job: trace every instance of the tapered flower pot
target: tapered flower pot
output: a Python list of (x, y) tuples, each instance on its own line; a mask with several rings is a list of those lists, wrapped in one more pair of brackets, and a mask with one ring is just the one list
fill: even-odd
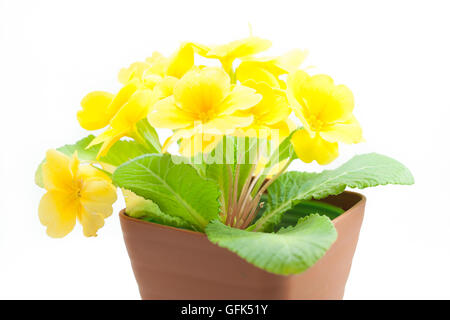
[(359, 235), (364, 213), (365, 199), (363, 195), (352, 192), (345, 192), (339, 195), (327, 197), (323, 201), (347, 210), (333, 221), (338, 233), (338, 238), (326, 254), (313, 266), (301, 274), (286, 276), (269, 273), (248, 263), (237, 255), (208, 241), (206, 235), (199, 233), (156, 224), (128, 217), (123, 210), (119, 214), (125, 242), (142, 299), (315, 299), (342, 299)]

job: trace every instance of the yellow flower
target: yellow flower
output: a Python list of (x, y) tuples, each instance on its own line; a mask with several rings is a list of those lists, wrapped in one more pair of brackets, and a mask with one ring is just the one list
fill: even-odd
[(271, 47), (271, 41), (257, 37), (251, 36), (246, 38), (238, 40), (222, 45), (213, 46), (209, 47), (200, 45), (196, 45), (195, 49), (197, 53), (207, 58), (215, 58), (220, 60), (225, 71), (230, 72), (232, 65), (234, 60), (238, 58), (242, 58), (250, 56), (266, 50)]
[(298, 68), (299, 65), (303, 62), (307, 55), (307, 51), (297, 50), (293, 50), (279, 57), (253, 57), (243, 58), (243, 60), (236, 70), (236, 79), (243, 83), (248, 80), (253, 80), (257, 82), (263, 82), (273, 87), (285, 89), (286, 85), (284, 81), (279, 78), (280, 76), (288, 73)]
[(77, 117), (81, 127), (87, 130), (97, 130), (106, 127), (114, 116), (128, 101), (133, 94), (137, 91), (139, 87), (136, 81), (133, 81), (124, 86), (116, 95), (107, 92), (99, 91), (95, 91), (88, 94), (81, 101), (82, 110), (78, 111)]
[(318, 134), (311, 138), (310, 134), (304, 129), (301, 129), (292, 135), (291, 142), (297, 155), (302, 161), (306, 163), (310, 163), (315, 160), (321, 165), (325, 165), (331, 162), (339, 156), (338, 148), (338, 142), (329, 142), (322, 138)]
[[(344, 85), (335, 85), (332, 79), (326, 75), (320, 75), (310, 76), (303, 71), (299, 70), (289, 75), (288, 80), (288, 99), (296, 115), (302, 123), (305, 129), (296, 133), (293, 143), (298, 156), (306, 162), (310, 162), (315, 160), (322, 164), (329, 163), (337, 157), (337, 142), (349, 143), (358, 143), (362, 141), (362, 132), (361, 127), (352, 113), (354, 106), (354, 101), (352, 92)], [(306, 140), (301, 142), (301, 138)]]
[(167, 128), (177, 131), (164, 143), (163, 150), (167, 150), (168, 145), (181, 138), (190, 138), (195, 134), (208, 134), (219, 135), (227, 133), (239, 127), (249, 126), (253, 120), (253, 116), (240, 116), (235, 113), (249, 108), (261, 101), (261, 96), (255, 93), (255, 90), (248, 87), (237, 85), (231, 85), (230, 78), (226, 72), (220, 68), (206, 67), (201, 69), (194, 69), (185, 74), (175, 85), (173, 95), (157, 102), (148, 117), (150, 124), (158, 128)]
[(180, 78), (194, 66), (194, 44), (190, 43), (183, 43), (176, 52), (175, 51), (168, 59), (158, 52), (154, 52), (151, 57), (147, 58), (145, 62), (136, 62), (130, 65), (130, 67), (121, 69), (119, 73), (119, 81), (125, 85), (132, 81), (137, 81), (149, 89), (154, 89), (160, 85), (161, 81), (167, 80), (160, 89), (165, 96), (166, 97), (172, 93), (171, 90), (167, 90), (170, 86), (173, 90), (173, 85), (176, 80)]
[(240, 112), (243, 115), (253, 115), (254, 122), (249, 126), (238, 131), (243, 131), (244, 135), (256, 136), (260, 137), (269, 138), (276, 133), (281, 138), (288, 136), (290, 132), (290, 121), (288, 124), (288, 118), (292, 111), (288, 104), (285, 92), (282, 90), (274, 88), (263, 82), (256, 82), (252, 80), (247, 80), (242, 84), (253, 89), (263, 97), (259, 103), (248, 109)]
[(39, 207), (39, 217), (42, 224), (47, 227), (47, 234), (52, 237), (58, 238), (63, 237), (72, 231), (77, 219), (83, 227), (83, 232), (85, 236), (96, 236), (96, 231), (104, 225), (104, 219), (112, 214), (112, 205), (117, 199), (115, 187), (111, 183), (108, 177), (90, 165), (81, 166), (76, 154), (71, 158), (55, 150), (48, 150), (46, 157), (46, 161), (43, 166), (43, 172), (44, 186), (47, 192), (41, 199)]
[[(147, 62), (143, 62), (140, 61), (132, 63), (128, 68), (123, 68), (119, 71), (118, 78), (119, 82), (125, 85), (131, 81), (136, 80), (140, 81), (144, 79), (143, 78), (144, 73), (152, 66)], [(152, 56), (161, 55), (157, 52), (154, 52)], [(153, 72), (157, 75), (159, 73)]]
[(119, 81), (125, 85), (116, 95), (107, 92), (99, 91), (92, 92), (85, 96), (81, 103), (82, 108), (77, 115), (80, 125), (87, 130), (97, 130), (110, 125), (108, 129), (91, 142), (90, 146), (102, 143), (98, 158), (106, 154), (112, 145), (121, 138), (125, 136), (134, 136), (136, 122), (146, 117), (151, 107), (156, 101), (172, 95), (175, 84), (181, 76), (194, 66), (194, 55), (193, 44), (186, 43), (182, 45), (171, 57), (167, 58), (156, 52), (144, 62), (133, 63), (129, 68), (123, 68), (119, 73)]
[(123, 137), (128, 136), (133, 137), (136, 131), (136, 124), (147, 116), (151, 108), (158, 99), (158, 98), (152, 90), (146, 89), (135, 91), (133, 94), (126, 102), (115, 114), (113, 118), (111, 119), (109, 128), (98, 136), (90, 143), (88, 147), (102, 143), (102, 145), (97, 156), (99, 158), (107, 154), (107, 153), (114, 143)]

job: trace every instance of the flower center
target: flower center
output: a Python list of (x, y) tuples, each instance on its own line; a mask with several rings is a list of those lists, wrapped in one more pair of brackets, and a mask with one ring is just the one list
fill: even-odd
[(83, 182), (82, 179), (79, 179), (75, 180), (75, 194), (77, 199), (80, 199), (81, 198), (81, 194), (82, 186)]
[(206, 111), (201, 111), (198, 113), (198, 117), (199, 119), (202, 123), (206, 123), (213, 119), (215, 115), (214, 110), (210, 110)]
[(307, 120), (308, 124), (309, 124), (312, 131), (316, 131), (317, 132), (322, 131), (323, 128), (325, 124), (317, 115), (311, 114), (313, 115), (309, 115), (306, 120)]

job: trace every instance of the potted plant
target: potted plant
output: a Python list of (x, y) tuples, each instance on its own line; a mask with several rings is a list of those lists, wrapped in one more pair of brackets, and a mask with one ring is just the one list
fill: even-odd
[[(336, 169), (319, 172), (287, 171), (293, 161), (326, 165), (337, 159), (339, 143), (353, 144), (363, 141), (361, 127), (353, 114), (354, 103), (352, 93), (345, 85), (337, 84), (327, 75), (309, 75), (301, 66), (307, 51), (295, 50), (274, 58), (257, 55), (271, 46), (271, 41), (252, 36), (223, 45), (209, 46), (185, 42), (168, 58), (155, 51), (151, 57), (120, 70), (119, 79), (123, 86), (116, 94), (95, 90), (84, 97), (77, 115), (80, 125), (87, 130), (105, 129), (97, 136), (90, 135), (74, 144), (48, 151), (36, 174), (36, 183), (47, 191), (39, 203), (39, 216), (50, 237), (65, 237), (79, 220), (86, 236), (95, 236), (112, 210), (118, 186), (124, 195), (126, 208), (119, 213), (125, 242), (143, 299), (342, 299), (363, 217), (365, 198), (361, 194), (345, 191), (346, 188), (363, 188), (389, 184), (411, 185), (414, 180), (409, 170), (394, 159), (376, 153), (357, 155)], [(161, 146), (156, 128), (170, 130), (170, 134)], [(222, 67), (194, 64), (194, 55), (206, 63), (219, 61)]]

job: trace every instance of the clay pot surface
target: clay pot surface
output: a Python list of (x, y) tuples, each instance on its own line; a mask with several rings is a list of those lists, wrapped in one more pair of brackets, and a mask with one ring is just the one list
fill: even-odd
[(313, 266), (303, 273), (287, 276), (273, 274), (251, 265), (234, 253), (211, 243), (204, 234), (152, 223), (126, 216), (123, 209), (120, 213), (120, 220), (125, 242), (142, 299), (265, 299), (342, 299), (358, 239), (363, 217), (366, 199), (363, 195), (352, 192), (345, 192), (339, 195), (329, 197), (321, 201), (340, 207), (346, 211), (333, 221), (338, 233), (337, 240), (322, 258)]

